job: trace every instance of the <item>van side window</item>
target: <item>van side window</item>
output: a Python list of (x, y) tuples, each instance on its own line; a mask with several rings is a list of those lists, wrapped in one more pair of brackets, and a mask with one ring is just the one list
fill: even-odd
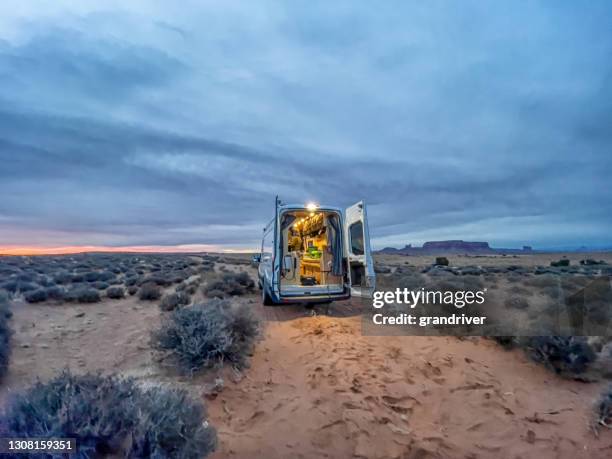
[(352, 224), (349, 228), (350, 237), (351, 249), (352, 254), (357, 255), (364, 255), (364, 246), (363, 225), (361, 221), (359, 221)]

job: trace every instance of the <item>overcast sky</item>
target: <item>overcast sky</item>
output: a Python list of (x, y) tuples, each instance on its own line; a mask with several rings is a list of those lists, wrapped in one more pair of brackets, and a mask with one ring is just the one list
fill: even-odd
[(263, 226), (272, 216), (275, 193), (288, 202), (316, 201), (343, 207), (363, 198), (367, 201), (373, 242), (377, 248), (442, 239), (487, 240), (495, 246), (533, 245), (539, 247), (612, 246), (612, 3), (556, 1), (458, 2), (179, 2), (101, 1), (22, 2), (0, 2), (0, 246), (123, 246), (200, 244), (223, 248), (255, 248)]

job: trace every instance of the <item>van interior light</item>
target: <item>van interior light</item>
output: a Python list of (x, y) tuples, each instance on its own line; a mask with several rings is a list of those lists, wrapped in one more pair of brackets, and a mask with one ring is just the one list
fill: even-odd
[(313, 211), (314, 211), (320, 207), (316, 204), (311, 202), (306, 204), (306, 209), (312, 212)]

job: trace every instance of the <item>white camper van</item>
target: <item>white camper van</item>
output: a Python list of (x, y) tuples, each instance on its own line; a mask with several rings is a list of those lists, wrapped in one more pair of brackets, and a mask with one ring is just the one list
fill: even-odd
[(276, 198), (274, 217), (264, 229), (260, 254), (253, 257), (258, 266), (259, 285), (265, 305), (292, 303), (325, 303), (357, 296), (371, 297), (375, 287), (375, 277), (370, 245), (366, 208), (363, 200), (343, 211), (338, 208), (312, 204), (302, 205), (284, 205)]

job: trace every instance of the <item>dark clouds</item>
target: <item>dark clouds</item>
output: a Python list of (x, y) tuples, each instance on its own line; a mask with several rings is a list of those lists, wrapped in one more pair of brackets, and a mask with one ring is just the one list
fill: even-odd
[(371, 230), (377, 246), (442, 238), (487, 239), (497, 245), (535, 244), (541, 246), (611, 245), (612, 209), (609, 178), (612, 173), (612, 33), (606, 20), (612, 7), (593, 3), (589, 8), (560, 3), (493, 4), (401, 3), (374, 10), (365, 4), (291, 4), (190, 7), (178, 11), (132, 6), (127, 10), (95, 9), (59, 15), (32, 11), (27, 19), (5, 12), (0, 31), (0, 245), (145, 245), (212, 244), (228, 247), (253, 247), (271, 214), (275, 193), (287, 201), (315, 200), (344, 207), (363, 197), (370, 204)]

